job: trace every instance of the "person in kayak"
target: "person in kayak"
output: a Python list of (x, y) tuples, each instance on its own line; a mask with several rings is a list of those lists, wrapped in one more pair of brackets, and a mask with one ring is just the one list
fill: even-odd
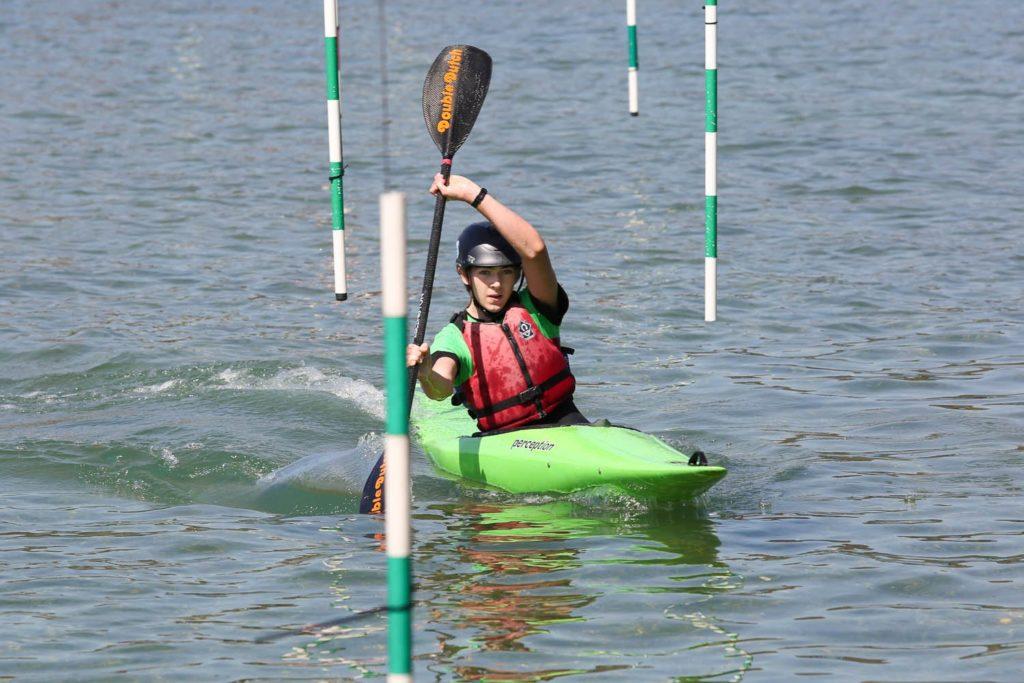
[(544, 241), (536, 228), (468, 178), (452, 174), (446, 186), (440, 173), (435, 176), (430, 193), (465, 202), (478, 210), (486, 220), (469, 225), (458, 237), (456, 271), (469, 294), (469, 301), (436, 336), (432, 345), (407, 346), (407, 366), (419, 366), (418, 379), (425, 394), (434, 401), (452, 397), (455, 404), (464, 402), (482, 434), (536, 425), (589, 423), (572, 401), (575, 384), (564, 349), (560, 346), (560, 326), (568, 307), (568, 296), (558, 282)]

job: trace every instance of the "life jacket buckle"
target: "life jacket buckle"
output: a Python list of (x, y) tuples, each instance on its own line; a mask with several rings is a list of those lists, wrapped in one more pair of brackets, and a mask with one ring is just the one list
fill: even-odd
[(541, 388), (535, 385), (519, 393), (516, 398), (521, 403), (525, 404), (536, 400), (541, 394)]

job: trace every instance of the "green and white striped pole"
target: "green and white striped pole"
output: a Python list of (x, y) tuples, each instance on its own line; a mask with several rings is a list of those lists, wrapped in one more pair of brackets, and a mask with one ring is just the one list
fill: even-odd
[(409, 450), (408, 371), (406, 367), (407, 322), (406, 236), (405, 195), (398, 192), (387, 192), (380, 195), (382, 304), (385, 349), (384, 358), (387, 407), (384, 467), (386, 472), (385, 485), (385, 522), (388, 575), (387, 607), (388, 611), (388, 683), (405, 683), (411, 681), (412, 630), (411, 625), (411, 504)]
[(717, 0), (705, 0), (704, 10), (705, 20), (705, 200), (705, 321), (715, 321), (717, 316)]
[(627, 0), (627, 26), (629, 55), (628, 80), (629, 111), (632, 116), (638, 116), (638, 56), (636, 22), (636, 0)]
[(343, 185), (342, 180), (344, 172), (342, 153), (340, 95), (340, 81), (338, 43), (339, 26), (337, 0), (324, 0), (325, 40), (325, 65), (329, 143), (329, 174), (332, 211), (333, 257), (336, 300), (343, 301), (347, 299), (347, 287), (345, 266)]

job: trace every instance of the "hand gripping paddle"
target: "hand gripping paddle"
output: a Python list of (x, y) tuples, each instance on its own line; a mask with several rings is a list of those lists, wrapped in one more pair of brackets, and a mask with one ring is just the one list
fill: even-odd
[[(442, 50), (429, 69), (423, 87), (423, 113), (428, 132), (442, 155), (440, 171), (446, 183), (451, 173), (452, 158), (469, 136), (488, 91), (493, 61), (485, 51), (468, 45), (452, 45)], [(436, 199), (425, 270), (421, 293), (414, 344), (420, 346), (424, 341), (445, 209), (446, 200), (440, 193)], [(382, 453), (375, 464), (364, 486), (359, 513), (382, 513), (384, 509), (384, 487), (385, 467)], [(417, 379), (417, 367), (411, 367), (409, 371), (407, 408), (410, 412)]]

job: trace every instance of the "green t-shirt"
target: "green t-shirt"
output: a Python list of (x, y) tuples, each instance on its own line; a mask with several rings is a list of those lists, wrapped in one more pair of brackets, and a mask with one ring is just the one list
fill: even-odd
[[(458, 367), (454, 384), (457, 388), (467, 381), (473, 374), (472, 356), (461, 332), (454, 323), (448, 323), (435, 337), (430, 348), (431, 357), (435, 358), (439, 355), (449, 356), (456, 360)], [(544, 336), (550, 340), (560, 337), (560, 321), (568, 307), (567, 296), (559, 284), (558, 295), (558, 311), (548, 313), (559, 320), (557, 324), (539, 310), (528, 290), (524, 289), (518, 293), (520, 302), (529, 313)]]

